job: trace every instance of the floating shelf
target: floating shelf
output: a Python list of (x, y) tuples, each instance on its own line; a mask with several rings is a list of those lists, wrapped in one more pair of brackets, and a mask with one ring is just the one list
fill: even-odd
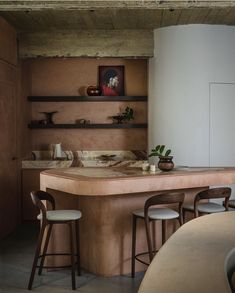
[(31, 129), (53, 129), (57, 128), (58, 129), (60, 128), (73, 129), (83, 128), (88, 129), (99, 129), (97, 128), (104, 129), (120, 129), (139, 128), (147, 128), (147, 123), (135, 124), (130, 124), (126, 123), (120, 124), (112, 124), (105, 123), (101, 124), (49, 124), (45, 125), (41, 124), (28, 124), (28, 127)]
[(147, 96), (28, 96), (28, 101), (35, 102), (105, 102), (124, 101), (147, 101)]

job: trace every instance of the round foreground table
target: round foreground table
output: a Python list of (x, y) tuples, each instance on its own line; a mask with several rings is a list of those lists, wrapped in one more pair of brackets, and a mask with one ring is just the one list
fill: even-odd
[(228, 280), (227, 273), (235, 266), (235, 211), (226, 212), (208, 215), (200, 217), (189, 222), (176, 231), (160, 250), (153, 260), (147, 271), (139, 289), (138, 293), (221, 293), (232, 292)]

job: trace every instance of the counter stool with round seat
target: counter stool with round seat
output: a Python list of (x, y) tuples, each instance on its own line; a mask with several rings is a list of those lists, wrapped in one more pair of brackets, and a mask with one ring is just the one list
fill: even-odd
[[(49, 193), (42, 191), (31, 191), (31, 197), (34, 204), (36, 206), (40, 209), (40, 213), (37, 218), (41, 221), (41, 226), (35, 253), (32, 269), (28, 286), (28, 290), (32, 289), (33, 282), (36, 270), (36, 268), (39, 268), (38, 274), (41, 275), (43, 268), (58, 268), (71, 267), (72, 283), (72, 289), (75, 290), (76, 288), (75, 273), (75, 267), (77, 262), (77, 267), (78, 275), (80, 275), (80, 264), (79, 241), (79, 225), (78, 221), (82, 215), (79, 210), (55, 210), (55, 201), (53, 197)], [(70, 231), (70, 241), (71, 253), (48, 253), (47, 255), (47, 250), (49, 242), (52, 229), (54, 224), (68, 224)], [(53, 255), (67, 255), (71, 256), (71, 265), (67, 266), (44, 266), (45, 257)], [(45, 206), (42, 201), (46, 201), (51, 204), (52, 210), (47, 210)], [(76, 252), (75, 254), (74, 241), (75, 243), (73, 228), (77, 229), (76, 230)], [(41, 263), (37, 266), (39, 258)], [(78, 260), (75, 262), (75, 258)], [(47, 225), (48, 227), (46, 232)]]
[[(234, 209), (235, 209), (235, 199), (232, 199), (228, 201), (228, 207)], [(224, 204), (225, 204), (225, 203), (224, 202)]]
[[(186, 212), (189, 212), (194, 213), (194, 218), (196, 218), (201, 214), (208, 214), (220, 212), (228, 211), (228, 205), (229, 199), (231, 195), (231, 188), (227, 187), (220, 187), (216, 188), (213, 188), (202, 191), (196, 194), (193, 204), (184, 204), (183, 207), (183, 218), (185, 223), (185, 216)], [(202, 200), (218, 199), (223, 197), (224, 201), (224, 205), (213, 202), (208, 202), (198, 203)]]
[[(163, 194), (155, 195), (146, 200), (144, 207), (144, 209), (137, 210), (132, 213), (132, 218), (133, 222), (132, 229), (132, 262), (131, 275), (133, 279), (135, 276), (135, 261), (137, 260), (146, 265), (150, 264), (140, 259), (139, 257), (148, 253), (150, 262), (152, 261), (154, 255), (152, 239), (151, 240), (150, 223), (151, 221), (162, 220), (162, 246), (165, 242), (166, 224), (166, 220), (178, 219), (180, 226), (183, 224), (182, 209), (183, 204), (184, 200), (184, 193), (174, 192), (170, 192), (172, 193), (167, 193)], [(138, 219), (145, 221), (146, 239), (147, 237), (148, 252), (144, 252), (136, 254), (136, 228)], [(178, 204), (176, 212), (173, 208), (161, 207), (150, 208), (151, 206), (162, 205), (169, 205), (171, 204)]]

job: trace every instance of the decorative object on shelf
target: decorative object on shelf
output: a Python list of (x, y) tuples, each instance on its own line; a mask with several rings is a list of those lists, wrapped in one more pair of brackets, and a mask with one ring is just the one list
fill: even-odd
[(90, 124), (90, 120), (83, 119), (79, 119), (75, 121), (77, 122), (75, 123), (82, 124)]
[(150, 154), (149, 157), (156, 156), (158, 156), (159, 157), (158, 168), (163, 171), (169, 171), (173, 169), (174, 168), (173, 157), (174, 156), (169, 156), (172, 150), (168, 149), (164, 152), (165, 149), (165, 145), (158, 145), (154, 148), (156, 149), (152, 149)]
[(56, 113), (58, 113), (58, 111), (55, 111), (51, 112), (39, 112), (42, 113), (46, 116), (46, 119), (44, 120), (40, 120), (41, 124), (54, 124), (53, 119), (53, 115)]
[(100, 90), (102, 89), (98, 86), (90, 86), (87, 88), (87, 92), (88, 96), (100, 96), (102, 91)]
[(131, 121), (129, 120), (134, 119), (134, 115), (133, 117), (134, 112), (132, 108), (128, 107), (126, 107), (124, 112), (120, 114), (113, 116), (110, 117), (113, 118), (115, 121), (116, 119), (118, 124), (119, 124), (123, 122), (124, 121)]
[(81, 86), (78, 88), (78, 92), (79, 96), (86, 96), (87, 94), (87, 86), (83, 85), (85, 86)]
[(102, 95), (105, 96), (123, 96), (124, 94), (124, 66), (99, 66), (99, 85), (102, 91)]

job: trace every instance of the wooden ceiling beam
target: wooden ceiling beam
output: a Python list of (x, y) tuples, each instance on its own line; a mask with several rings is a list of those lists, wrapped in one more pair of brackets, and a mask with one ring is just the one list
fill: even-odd
[(19, 0), (12, 1), (6, 0), (2, 0), (0, 3), (0, 11), (16, 11), (49, 10), (63, 10), (67, 9), (74, 10), (92, 10), (109, 8), (110, 9), (163, 9), (176, 8), (180, 9), (197, 8), (216, 8), (235, 7), (235, 0), (217, 0), (213, 1), (207, 0), (141, 0), (137, 1), (133, 0), (126, 1), (118, 0), (113, 1), (111, 0), (58, 0), (44, 0), (39, 1), (35, 0), (27, 0), (23, 1)]

